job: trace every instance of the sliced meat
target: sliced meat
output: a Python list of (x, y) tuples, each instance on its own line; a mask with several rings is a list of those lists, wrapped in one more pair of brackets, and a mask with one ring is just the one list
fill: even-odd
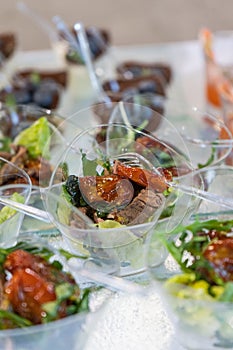
[[(11, 180), (18, 176), (18, 173), (16, 177), (16, 170), (9, 164), (5, 163), (0, 170), (1, 175), (0, 184), (1, 185), (5, 184), (6, 183), (11, 179)], [(21, 146), (19, 146), (15, 155), (14, 154), (10, 160), (13, 164), (21, 168), (23, 168), (23, 165), (28, 157), (26, 148)], [(4, 177), (5, 175), (5, 179), (4, 181)]]
[(36, 185), (41, 185), (46, 184), (50, 178), (52, 173), (52, 169), (50, 163), (46, 159), (42, 158), (37, 158), (39, 159), (28, 159), (24, 167), (25, 171), (27, 172), (31, 179), (33, 184)]
[(154, 192), (154, 191), (147, 189), (143, 189), (133, 201), (125, 208), (115, 213), (111, 213), (111, 217), (122, 224), (127, 225), (129, 224), (134, 225), (145, 223), (153, 214), (158, 208), (160, 208), (163, 202), (164, 198), (163, 194)]

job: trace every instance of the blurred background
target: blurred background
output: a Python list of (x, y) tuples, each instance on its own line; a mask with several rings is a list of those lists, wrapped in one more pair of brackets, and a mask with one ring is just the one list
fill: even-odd
[[(233, 29), (233, 23), (232, 19), (233, 9), (233, 0), (159, 0), (133, 0), (96, 0), (92, 1), (82, 0), (67, 0), (63, 1), (53, 0), (25, 0), (25, 4), (38, 13), (44, 18), (51, 22), (52, 17), (55, 15), (61, 16), (67, 24), (72, 25), (77, 21), (81, 21), (86, 25), (93, 25), (110, 30), (112, 41), (114, 45), (142, 44), (173, 41), (191, 40), (196, 39), (200, 28), (207, 25), (211, 30), (226, 29)], [(19, 47), (24, 50), (45, 49), (50, 47), (50, 43), (46, 34), (35, 24), (33, 20), (21, 13), (17, 8), (17, 0), (2, 1), (0, 5), (0, 31), (9, 29), (15, 31), (18, 35)]]

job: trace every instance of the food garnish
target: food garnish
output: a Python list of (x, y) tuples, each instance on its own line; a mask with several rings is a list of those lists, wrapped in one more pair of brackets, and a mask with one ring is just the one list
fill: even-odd
[[(13, 139), (6, 137), (1, 140), (0, 155), (1, 156), (27, 172), (31, 179), (33, 185), (43, 184), (43, 181), (51, 177), (52, 167), (49, 161), (50, 155), (50, 145), (51, 133), (48, 121), (45, 117), (41, 117), (27, 128), (23, 130)], [(0, 172), (3, 173), (9, 170), (7, 163), (0, 168)]]

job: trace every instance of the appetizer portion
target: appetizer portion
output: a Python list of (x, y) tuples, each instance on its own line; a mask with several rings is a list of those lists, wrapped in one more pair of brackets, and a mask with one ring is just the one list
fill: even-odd
[(95, 223), (100, 226), (106, 220), (119, 223), (123, 225), (138, 225), (149, 221), (153, 216), (154, 212), (162, 206), (164, 202), (164, 197), (163, 192), (167, 190), (166, 179), (171, 179), (171, 173), (158, 168), (159, 175), (151, 171), (135, 167), (127, 166), (117, 160), (112, 164), (108, 163), (107, 168), (103, 168), (103, 172), (97, 175), (80, 177), (73, 175), (69, 175), (64, 185), (64, 189), (66, 197), (74, 205), (86, 215)]
[(0, 249), (1, 261), (0, 266), (1, 270), (0, 281), (1, 285), (0, 300), (0, 329), (21, 328), (54, 321), (81, 312), (89, 310), (88, 301), (88, 296), (91, 291), (90, 289), (82, 290), (80, 289), (71, 273), (63, 271), (63, 266), (58, 258), (52, 250), (48, 247), (26, 242), (19, 242), (15, 247), (4, 249)]
[[(170, 146), (142, 132), (131, 129), (128, 135), (118, 134), (123, 132), (121, 125), (116, 124), (110, 135), (117, 139), (106, 139), (109, 127), (102, 126), (96, 130), (95, 138), (97, 145), (93, 147), (93, 152), (80, 150), (81, 166), (77, 164), (77, 172), (68, 170), (64, 172), (62, 168), (65, 164), (61, 164), (61, 170), (55, 172), (63, 175), (63, 196), (99, 227), (103, 227), (104, 222), (108, 222), (110, 228), (116, 223), (129, 226), (142, 224), (152, 221), (154, 216), (160, 211), (160, 217), (164, 218), (171, 215), (179, 195), (176, 190), (169, 188), (169, 183), (180, 176), (190, 173), (191, 168), (185, 157)], [(104, 152), (106, 146), (112, 148), (113, 156), (106, 156)], [(75, 225), (75, 220), (80, 228), (82, 220), (78, 220), (77, 216), (73, 213), (76, 220), (69, 219), (68, 221)], [(114, 158), (119, 145), (119, 153), (123, 152), (120, 143), (126, 152)], [(75, 150), (78, 146), (73, 146)], [(74, 167), (72, 162), (70, 166)], [(85, 227), (85, 221), (82, 226)]]
[(122, 100), (126, 102), (134, 103), (146, 106), (159, 113), (162, 115), (165, 109), (165, 103), (167, 92), (167, 88), (171, 81), (172, 77), (172, 69), (168, 64), (162, 63), (146, 63), (134, 61), (125, 61), (116, 67), (116, 78), (103, 81), (102, 86), (109, 98), (113, 102), (118, 102)]
[[(102, 56), (107, 50), (111, 42), (110, 32), (108, 30), (91, 26), (85, 28), (86, 34), (88, 41), (93, 61), (94, 60), (96, 60)], [(82, 55), (77, 52), (77, 50), (76, 50), (69, 45), (68, 48), (65, 53), (65, 58), (68, 63), (73, 64), (84, 64), (84, 61)], [(63, 33), (62, 32), (58, 34), (60, 34), (61, 40), (65, 40)], [(71, 31), (74, 35), (74, 38), (76, 38), (76, 33), (72, 27)], [(77, 43), (79, 44), (78, 41), (77, 39)]]
[(153, 76), (153, 75), (162, 77), (166, 84), (170, 84), (172, 77), (172, 69), (170, 65), (166, 63), (160, 62), (156, 62), (152, 63), (131, 60), (129, 61), (125, 61), (120, 64), (116, 67), (116, 70), (120, 78), (131, 79), (138, 77), (140, 77)]
[[(44, 184), (42, 183), (50, 178), (52, 171), (52, 166), (49, 161), (50, 157), (50, 145), (51, 135), (52, 135), (48, 121), (45, 117), (41, 117), (29, 127), (23, 130), (14, 138), (3, 136), (0, 139), (0, 156), (4, 158), (25, 171), (29, 175), (33, 185), (38, 186)], [(0, 169), (0, 174), (9, 173), (9, 168), (8, 164), (4, 164)], [(14, 180), (18, 182), (18, 177)], [(13, 180), (11, 177), (11, 184)], [(9, 175), (6, 179), (7, 182)]]
[(153, 221), (156, 212), (162, 211), (169, 186), (169, 182), (173, 180), (173, 174), (179, 173), (174, 158), (175, 152), (162, 142), (136, 129), (115, 123), (110, 126), (104, 125), (88, 130), (76, 138), (70, 146), (70, 151), (66, 153), (54, 173), (52, 180), (54, 184), (58, 182), (63, 183), (63, 194), (65, 198), (82, 212), (93, 223), (100, 225), (106, 220), (119, 223), (123, 225), (138, 225)]
[(55, 82), (65, 88), (67, 86), (68, 80), (68, 74), (66, 70), (59, 70), (55, 71), (51, 70), (42, 70), (38, 69), (26, 69), (22, 70), (22, 69), (18, 70), (13, 76), (12, 79), (15, 84), (17, 84), (17, 80), (22, 83), (22, 79), (25, 79), (25, 83), (32, 84), (41, 83), (44, 81), (50, 80)]
[[(162, 79), (158, 76), (147, 76), (145, 77), (136, 77), (132, 79), (123, 79), (123, 78), (107, 80), (103, 82), (102, 86), (110, 100), (113, 102), (126, 101), (124, 102), (134, 103), (146, 106), (159, 113), (163, 115), (166, 96), (166, 90), (163, 83)], [(107, 119), (107, 113), (108, 111), (106, 107), (106, 112), (103, 119)]]
[[(203, 289), (203, 295), (223, 300), (226, 283), (233, 281), (231, 254), (233, 227), (233, 220), (223, 221), (213, 220), (202, 222), (198, 221), (182, 229), (177, 228), (176, 231), (180, 231), (177, 240), (165, 243), (172, 255), (178, 263), (182, 271), (187, 274), (187, 283), (194, 286), (197, 281), (205, 281), (204, 285), (208, 285), (208, 289)], [(213, 292), (218, 290), (218, 296)], [(179, 280), (179, 276), (173, 279), (177, 279), (177, 283)], [(188, 278), (189, 272), (192, 279)], [(219, 288), (214, 288), (219, 285)]]
[(233, 231), (233, 219), (223, 219), (219, 218), (206, 221), (196, 221), (188, 226), (178, 228), (174, 231), (174, 235), (178, 234), (177, 238), (172, 241), (167, 241), (162, 238), (166, 246), (178, 265), (180, 272), (171, 277), (165, 282), (166, 294), (171, 310), (171, 316), (176, 318), (177, 326), (180, 329), (179, 334), (183, 333), (184, 337), (181, 342), (188, 344), (188, 337), (194, 338), (190, 344), (190, 348), (194, 348), (197, 344), (198, 339), (202, 339), (203, 343), (202, 349), (211, 349), (216, 347), (225, 348), (232, 348), (233, 342), (231, 321), (233, 316), (233, 254), (233, 241), (232, 237)]
[(16, 72), (11, 78), (10, 84), (4, 87), (0, 91), (0, 100), (5, 103), (24, 104), (33, 104), (42, 108), (51, 109), (55, 109), (58, 107), (62, 93), (67, 84), (67, 72), (65, 71), (54, 72), (50, 71), (40, 71), (40, 69), (35, 70), (25, 70)]

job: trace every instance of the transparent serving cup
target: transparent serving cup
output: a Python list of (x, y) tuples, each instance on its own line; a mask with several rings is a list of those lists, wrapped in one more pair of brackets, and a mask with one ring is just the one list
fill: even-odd
[[(86, 215), (78, 222), (76, 228), (64, 211), (56, 211), (59, 205), (64, 198), (62, 194), (64, 182), (61, 182), (61, 165), (65, 163), (68, 167), (69, 175), (74, 175), (81, 178), (84, 177), (82, 159), (85, 154), (87, 164), (94, 160), (101, 162), (103, 156), (108, 158), (112, 161), (123, 156), (127, 159), (131, 153), (135, 154), (144, 150), (144, 160), (150, 162), (154, 160), (154, 166), (165, 166), (159, 157), (160, 151), (160, 147), (167, 150), (169, 156), (176, 166), (177, 173), (176, 176), (185, 172), (191, 172), (193, 168), (189, 162), (188, 157), (172, 148), (172, 145), (167, 145), (165, 141), (161, 141), (145, 131), (141, 131), (129, 124), (125, 124), (122, 120), (115, 123), (103, 124), (95, 124), (76, 135), (63, 154), (53, 173), (50, 183), (48, 194), (46, 201), (46, 207), (71, 250), (75, 251), (80, 255), (86, 256), (89, 264), (92, 260), (93, 266), (108, 270), (117, 267), (118, 271), (113, 271), (120, 275), (128, 275), (138, 273), (145, 270), (145, 241), (153, 228), (157, 226), (160, 220), (161, 213), (160, 208), (153, 213), (151, 218), (148, 222), (146, 217), (141, 221), (137, 220), (134, 222), (119, 227), (99, 228), (89, 220), (85, 220)], [(185, 215), (185, 209), (187, 205), (186, 196), (181, 194), (177, 199), (176, 194), (172, 193), (166, 197), (165, 206), (175, 203), (176, 209), (172, 212), (170, 223), (175, 225), (177, 217), (181, 220)], [(141, 151), (138, 146), (140, 137), (143, 140), (155, 141), (155, 146), (150, 149), (150, 145), (145, 145), (141, 144)], [(93, 175), (93, 170), (90, 166), (85, 172), (85, 176), (89, 176)], [(74, 213), (78, 210), (70, 203), (70, 208), (67, 213)], [(189, 209), (192, 211), (196, 204), (190, 199)], [(129, 117), (130, 108), (125, 110)], [(188, 184), (192, 185), (191, 175)], [(120, 109), (115, 111), (120, 114)], [(199, 182), (195, 186), (200, 187)], [(186, 211), (187, 215), (190, 211)]]
[[(154, 246), (159, 240), (158, 233), (154, 232), (150, 237), (151, 239), (148, 248), (147, 263), (149, 275), (151, 279), (151, 293), (160, 291), (162, 300), (168, 315), (174, 327), (174, 335), (178, 342), (186, 349), (193, 349), (212, 350), (232, 348), (233, 344), (232, 331), (233, 303), (232, 299), (227, 302), (215, 297), (205, 289), (205, 285), (208, 285), (208, 272), (205, 277), (195, 280), (198, 285), (190, 287), (187, 282), (187, 276), (192, 272), (198, 276), (200, 265), (196, 264), (197, 268), (191, 267), (195, 256), (198, 261), (206, 246), (205, 245), (200, 248), (204, 235), (208, 233), (215, 233), (219, 231), (224, 231), (224, 226), (229, 234), (226, 235), (231, 239), (231, 235), (233, 224), (233, 210), (222, 206), (221, 207), (220, 202), (212, 203), (202, 200), (198, 209), (193, 214), (185, 225), (182, 224), (178, 226), (171, 232), (161, 231), (159, 235), (161, 242), (160, 252), (162, 257), (163, 252), (162, 247), (166, 250), (169, 246), (169, 252), (166, 259), (159, 260), (155, 252)], [(213, 166), (195, 172), (202, 177), (206, 190), (212, 193), (232, 200), (233, 168), (228, 166)], [(225, 260), (229, 263), (223, 266), (221, 271), (225, 271), (224, 266), (227, 270), (231, 266), (229, 253)], [(185, 252), (183, 249), (182, 242), (187, 243)], [(189, 245), (195, 236), (195, 243)], [(224, 254), (220, 257), (218, 254), (220, 261)], [(183, 262), (183, 270), (180, 263)], [(206, 268), (210, 268), (207, 263)]]
[[(69, 263), (69, 257), (67, 261), (62, 251), (55, 248), (53, 244), (49, 241), (49, 237), (42, 237), (36, 234), (31, 233), (25, 234), (21, 234), (17, 242), (21, 248), (25, 250), (29, 249), (32, 254), (42, 256), (44, 251), (50, 252), (51, 256), (48, 263), (58, 263), (62, 271), (70, 274), (78, 285), (81, 293), (85, 293), (86, 288), (90, 288), (90, 294), (86, 301), (89, 307), (81, 309), (76, 313), (68, 313), (61, 318), (45, 323), (35, 324), (28, 326), (4, 329), (4, 322), (7, 323), (1, 313), (0, 349), (10, 349), (14, 350), (21, 349), (27, 350), (38, 349), (48, 349), (55, 346), (57, 350), (73, 349), (78, 350), (84, 349), (88, 340), (96, 326), (100, 322), (105, 310), (108, 301), (113, 294), (110, 289), (105, 289), (93, 283), (90, 285), (85, 279), (81, 278), (79, 274)], [(18, 246), (14, 247), (10, 246), (10, 250), (19, 249)], [(26, 294), (25, 289), (22, 293), (24, 299)], [(4, 254), (1, 255), (3, 262), (5, 259)], [(19, 289), (23, 289), (19, 281)], [(47, 270), (43, 265), (43, 271)], [(13, 314), (16, 318), (18, 314)], [(4, 265), (2, 261), (1, 267)], [(5, 249), (4, 253), (8, 252)]]
[[(186, 220), (179, 221), (179, 215), (176, 216), (177, 220), (176, 225), (174, 225), (174, 218), (171, 226), (169, 218), (163, 223), (162, 221), (160, 224), (150, 237), (150, 241), (148, 246), (147, 265), (150, 272), (155, 280), (164, 280), (172, 273), (174, 266), (171, 257), (167, 255), (167, 260), (162, 259), (160, 260), (154, 256), (154, 245), (158, 246), (158, 242), (160, 242), (161, 249), (161, 255), (166, 251), (166, 247), (161, 242), (163, 239), (170, 240), (177, 238), (173, 231), (180, 226), (185, 225), (199, 217), (204, 221), (205, 217), (215, 219), (217, 213), (219, 218), (224, 218), (226, 216), (232, 215), (232, 210), (226, 206), (221, 205), (220, 201), (214, 201), (200, 200), (192, 211), (189, 216), (186, 216)], [(233, 167), (229, 166), (220, 166), (212, 166), (193, 171), (192, 175), (193, 183), (200, 181), (202, 181), (204, 190), (230, 201), (233, 202)], [(190, 174), (184, 175), (184, 180), (189, 178)], [(187, 211), (189, 209), (187, 205)]]
[[(0, 195), (2, 198), (11, 199), (15, 201), (27, 204), (30, 198), (31, 192), (31, 183), (30, 178), (26, 172), (15, 164), (9, 161), (4, 158), (0, 157)], [(13, 245), (17, 242), (18, 237), (24, 216), (25, 215), (6, 206), (0, 204), (0, 247), (3, 248), (9, 247)]]

